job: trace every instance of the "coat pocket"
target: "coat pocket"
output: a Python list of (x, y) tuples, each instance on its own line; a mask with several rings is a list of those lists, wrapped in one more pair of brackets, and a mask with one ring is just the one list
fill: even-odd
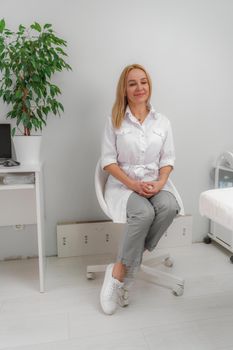
[(129, 128), (122, 128), (124, 129), (116, 130), (115, 132), (117, 136), (123, 136), (129, 134), (133, 133), (131, 132), (133, 131)]
[(153, 133), (157, 135), (158, 136), (160, 136), (163, 141), (165, 137), (165, 133), (160, 129), (153, 129)]

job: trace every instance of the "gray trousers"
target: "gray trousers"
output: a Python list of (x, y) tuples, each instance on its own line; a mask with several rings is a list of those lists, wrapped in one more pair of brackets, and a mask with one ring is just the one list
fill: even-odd
[(156, 246), (162, 236), (172, 222), (174, 218), (179, 212), (180, 208), (174, 195), (168, 191), (162, 190), (159, 193), (148, 199), (134, 192), (130, 196), (127, 203), (127, 227), (120, 246), (118, 254), (117, 261), (122, 263), (127, 267), (135, 267), (141, 264), (143, 252), (146, 250), (152, 251)]

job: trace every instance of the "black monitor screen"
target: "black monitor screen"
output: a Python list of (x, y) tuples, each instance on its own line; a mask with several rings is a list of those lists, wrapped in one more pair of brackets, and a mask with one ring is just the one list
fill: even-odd
[(0, 124), (0, 159), (3, 158), (11, 158), (11, 125), (9, 124)]

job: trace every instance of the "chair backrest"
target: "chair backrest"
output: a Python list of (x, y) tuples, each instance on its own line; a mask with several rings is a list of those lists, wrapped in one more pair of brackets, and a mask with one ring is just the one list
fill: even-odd
[(170, 178), (168, 178), (167, 183), (169, 184), (173, 191), (173, 193), (175, 196), (180, 207), (180, 210), (179, 215), (185, 215), (184, 207), (183, 202), (175, 186)]
[[(100, 159), (96, 165), (95, 176), (95, 186), (96, 194), (99, 204), (103, 211), (108, 217), (112, 219), (110, 214), (106, 203), (104, 197), (104, 190), (106, 182), (108, 177), (108, 173), (102, 170), (101, 163)], [(185, 215), (184, 210), (184, 208), (182, 200), (176, 188), (173, 183), (169, 178), (168, 182), (170, 185), (181, 209), (179, 215)]]
[(105, 201), (104, 196), (104, 190), (106, 182), (108, 177), (108, 173), (102, 170), (101, 163), (101, 161), (99, 160), (96, 166), (95, 175), (95, 189), (97, 198), (100, 206), (104, 213), (110, 218), (111, 218), (111, 215), (109, 213), (108, 208)]

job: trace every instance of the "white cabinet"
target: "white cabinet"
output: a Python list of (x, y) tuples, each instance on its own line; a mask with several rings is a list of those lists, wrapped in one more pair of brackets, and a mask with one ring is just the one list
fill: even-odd
[(35, 177), (35, 184), (24, 184), (6, 185), (0, 182), (0, 226), (4, 226), (22, 224), (37, 224), (37, 230), (38, 253), (39, 269), (39, 276), (40, 292), (44, 292), (45, 253), (44, 244), (44, 220), (42, 180), (42, 166), (39, 164), (31, 165), (22, 165), (15, 167), (3, 168), (5, 167), (0, 167), (0, 176), (1, 178), (8, 174), (18, 174), (33, 173)]
[[(221, 225), (211, 220), (210, 223), (210, 232), (208, 236), (230, 251), (233, 252), (233, 231), (227, 229)], [(215, 168), (215, 188), (224, 188), (233, 187), (233, 169), (224, 166), (218, 165)], [(208, 244), (208, 239), (206, 241)]]

